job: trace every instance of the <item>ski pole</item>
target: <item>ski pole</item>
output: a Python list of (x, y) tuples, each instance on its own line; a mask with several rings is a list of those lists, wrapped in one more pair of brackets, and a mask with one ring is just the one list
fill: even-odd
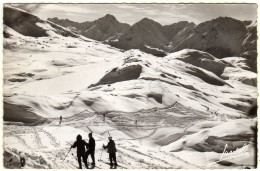
[(71, 150), (71, 147), (69, 151), (63, 160), (62, 163), (63, 163), (66, 158)]

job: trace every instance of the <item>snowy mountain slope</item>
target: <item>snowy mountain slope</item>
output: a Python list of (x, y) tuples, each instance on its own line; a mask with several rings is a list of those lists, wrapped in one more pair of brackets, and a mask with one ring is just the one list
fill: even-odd
[[(233, 166), (227, 166), (225, 162), (209, 165), (209, 163), (217, 160), (221, 153), (213, 151), (202, 152), (206, 143), (202, 139), (206, 128), (210, 129), (208, 136), (215, 136), (219, 134), (218, 138), (209, 138), (214, 142), (226, 142), (225, 135), (236, 137), (245, 134), (248, 138), (247, 143), (251, 143), (252, 134), (248, 129), (255, 121), (247, 117), (247, 111), (256, 100), (257, 95), (256, 87), (245, 79), (256, 80), (256, 74), (247, 70), (248, 66), (241, 58), (228, 58), (220, 60), (208, 53), (196, 50), (187, 49), (173, 53), (161, 58), (136, 50), (121, 51), (108, 45), (103, 44), (73, 33), (64, 28), (43, 20), (39, 22), (29, 20), (29, 24), (25, 22), (20, 23), (27, 25), (34, 25), (30, 31), (41, 29), (46, 35), (38, 37), (26, 34), (14, 25), (4, 25), (5, 38), (4, 45), (3, 69), (4, 73), (4, 167), (9, 168), (20, 168), (19, 161), (19, 152), (25, 153), (26, 161), (26, 168), (49, 168), (60, 169), (77, 168), (76, 152), (75, 148), (68, 154), (70, 145), (75, 141), (75, 137), (80, 133), (86, 139), (89, 132), (93, 132), (96, 143), (96, 168), (109, 169), (107, 155), (104, 150), (102, 155), (102, 144), (106, 144), (108, 135), (112, 135), (118, 150), (117, 154), (119, 165), (123, 168), (134, 169), (211, 168), (238, 168), (253, 167), (253, 149), (249, 148), (250, 155), (242, 158), (242, 163), (232, 161)], [(198, 134), (198, 138), (191, 151), (189, 143), (176, 153), (171, 150), (182, 146), (172, 145), (194, 138)], [(15, 13), (24, 14), (21, 10), (11, 8)], [(228, 135), (223, 128), (230, 124)], [(59, 118), (62, 114), (63, 118), (62, 125), (59, 124)], [(209, 149), (213, 148), (214, 144), (209, 143)], [(232, 71), (238, 72), (242, 75), (235, 75)], [(36, 17), (28, 13), (31, 18)], [(67, 153), (68, 157), (64, 160)], [(60, 34), (64, 32), (69, 34)]]
[[(70, 97), (69, 93), (74, 93), (86, 87), (94, 81), (98, 80), (98, 75), (102, 73), (101, 69), (103, 65), (103, 72), (112, 67), (114, 63), (109, 61), (114, 58), (118, 58), (118, 54), (122, 54), (120, 51), (106, 45), (102, 44), (72, 33), (64, 28), (59, 27), (52, 27), (53, 25), (45, 21), (36, 23), (33, 22), (36, 27), (30, 28), (30, 33), (33, 33), (35, 28), (44, 30), (45, 33), (44, 37), (34, 37), (34, 35), (25, 36), (16, 32), (16, 31), (6, 25), (4, 28), (5, 32), (10, 36), (4, 40), (4, 80), (5, 87), (4, 85), (5, 96), (10, 96), (10, 100), (13, 95), (21, 96), (21, 101), (23, 101), (28, 108), (30, 105), (34, 106), (39, 103), (37, 98), (47, 102), (44, 104), (40, 104), (36, 107), (41, 108), (41, 110), (46, 116), (47, 111), (45, 109), (47, 104), (54, 107), (51, 108), (57, 111), (56, 105), (60, 103), (59, 99), (67, 101), (65, 97), (54, 97), (66, 92)], [(14, 16), (18, 14), (24, 14), (25, 12), (12, 8), (8, 11), (9, 7), (6, 8), (8, 12), (14, 12)], [(61, 31), (67, 32), (73, 36), (73, 37), (60, 34)], [(25, 13), (32, 18), (36, 18), (32, 14)], [(35, 97), (35, 94), (39, 94), (44, 96)], [(29, 89), (32, 93), (26, 94), (26, 93)], [(9, 103), (8, 97), (4, 101)], [(27, 103), (23, 98), (28, 98)], [(56, 103), (51, 103), (53, 99)], [(14, 92), (18, 91), (18, 95)], [(15, 99), (19, 101), (19, 97)], [(38, 84), (40, 89), (38, 89)]]
[[(184, 105), (189, 105), (197, 110), (207, 111), (208, 109), (217, 110), (231, 116), (238, 116), (242, 114), (240, 110), (243, 107), (245, 112), (251, 104), (239, 101), (231, 100), (228, 94), (244, 101), (252, 100), (255, 95), (255, 88), (244, 85), (240, 82), (232, 82), (232, 80), (223, 80), (220, 76), (224, 70), (225, 66), (222, 62), (215, 63), (216, 58), (206, 53), (193, 50), (184, 50), (170, 55), (164, 58), (158, 58), (136, 50), (131, 50), (124, 53), (116, 52), (113, 59), (106, 58), (109, 62), (104, 62), (100, 59), (96, 64), (86, 64), (92, 60), (87, 57), (85, 64), (83, 59), (77, 59), (77, 57), (73, 57), (76, 66), (73, 67), (70, 58), (61, 58), (54, 60), (58, 64), (46, 65), (50, 68), (59, 66), (62, 75), (49, 79), (39, 80), (24, 84), (18, 81), (14, 83), (20, 83), (19, 89), (10, 84), (10, 91), (5, 91), (8, 97), (8, 101), (15, 101), (32, 108), (38, 114), (44, 117), (52, 117), (51, 113), (57, 109), (61, 109), (63, 114), (68, 116), (81, 111), (86, 110), (98, 112), (121, 111), (130, 112), (157, 107), (165, 107), (170, 105), (177, 101)], [(211, 67), (207, 68), (202, 64), (193, 60), (196, 58), (200, 61), (206, 61), (207, 66), (216, 66), (216, 68)], [(35, 72), (30, 71), (15, 77), (22, 78), (27, 77), (28, 73), (35, 74)], [(243, 87), (247, 87), (249, 95), (239, 93)], [(35, 95), (39, 98), (43, 98), (40, 103), (33, 101)], [(6, 82), (10, 82), (15, 79), (14, 74), (9, 74), (12, 78), (6, 79)], [(220, 69), (222, 72), (215, 76), (216, 69)], [(63, 82), (72, 82), (64, 87)], [(39, 63), (41, 56), (35, 58)], [(96, 71), (95, 78), (90, 78)], [(34, 88), (35, 87), (41, 88), (41, 92)], [(53, 56), (49, 62), (53, 63)], [(81, 62), (81, 66), (77, 65), (77, 62)], [(216, 104), (216, 99), (221, 100)], [(253, 73), (252, 77), (257, 77)], [(68, 62), (70, 64), (67, 69)], [(218, 63), (222, 69), (217, 65)], [(67, 98), (60, 98), (63, 96)], [(215, 89), (212, 93), (212, 89)], [(122, 90), (128, 90), (127, 92)]]
[(180, 139), (172, 143), (161, 148), (161, 150), (170, 151), (175, 151), (183, 159), (188, 158), (182, 154), (186, 151), (187, 154), (192, 152), (199, 155), (198, 151), (200, 152), (204, 152), (206, 157), (203, 161), (197, 161), (196, 164), (203, 165), (202, 163), (206, 161), (209, 166), (219, 165), (218, 164), (226, 166), (233, 166), (244, 165), (249, 164), (253, 166), (254, 162), (251, 157), (255, 155), (253, 142), (255, 141), (251, 138), (254, 137), (254, 133), (252, 129), (255, 125), (256, 121), (252, 120), (244, 119), (246, 120), (240, 119), (227, 122), (221, 122), (216, 125), (216, 122), (204, 122), (196, 124), (186, 130), (190, 133), (184, 136)]
[[(179, 140), (174, 142), (174, 143), (164, 147), (162, 149), (174, 151), (179, 151), (181, 147), (182, 148), (192, 148), (196, 150), (210, 151), (214, 151), (220, 153), (223, 151), (223, 148), (227, 143), (228, 147), (226, 150), (230, 151), (230, 150), (234, 151), (238, 148), (242, 147), (253, 134), (253, 129), (252, 131), (251, 127), (254, 126), (254, 121), (250, 120), (235, 120), (227, 123), (221, 123), (218, 125), (214, 125), (208, 126), (211, 125), (207, 122), (206, 121), (207, 126), (205, 127), (204, 123), (202, 123), (195, 125), (187, 130), (191, 132), (191, 135), (188, 135)], [(198, 129), (192, 130), (194, 126), (195, 127), (199, 125), (200, 127), (204, 127), (204, 129), (198, 131)], [(208, 143), (210, 146), (205, 145)], [(239, 130), (243, 128), (243, 131)], [(239, 133), (243, 132), (243, 134)], [(187, 143), (183, 142), (186, 141)], [(222, 130), (224, 129), (225, 131)]]
[[(177, 101), (184, 105), (190, 104), (194, 109), (205, 111), (209, 109), (218, 110), (228, 115), (239, 116), (243, 107), (245, 112), (251, 104), (234, 100), (230, 100), (230, 96), (227, 96), (227, 92), (236, 99), (243, 99), (243, 101), (252, 101), (255, 94), (255, 88), (243, 84), (241, 79), (235, 79), (236, 83), (231, 80), (222, 80), (221, 75), (227, 66), (219, 60), (207, 53), (194, 50), (185, 50), (171, 54), (164, 58), (158, 58), (135, 50), (131, 50), (124, 53), (114, 50), (102, 44), (93, 48), (93, 42), (88, 42), (61, 37), (62, 43), (58, 44), (59, 48), (65, 48), (65, 53), (59, 51), (55, 52), (58, 49), (43, 46), (46, 39), (38, 42), (45, 48), (37, 47), (42, 51), (34, 53), (34, 57), (30, 57), (27, 50), (23, 54), (29, 58), (23, 57), (23, 62), (15, 64), (21, 66), (22, 72), (15, 71), (8, 69), (14, 65), (11, 61), (12, 57), (17, 60), (14, 54), (8, 54), (8, 49), (5, 56), (9, 60), (4, 60), (6, 69), (4, 81), (8, 91), (4, 91), (9, 102), (15, 101), (21, 103), (21, 105), (30, 106), (38, 114), (44, 117), (52, 117), (52, 113), (57, 109), (61, 109), (65, 115), (70, 115), (85, 110), (100, 112), (117, 111), (131, 112), (156, 107), (165, 107), (172, 104)], [(26, 37), (20, 37), (26, 39), (24, 47), (31, 47), (34, 43), (32, 38), (30, 44)], [(249, 95), (239, 93), (243, 87), (247, 87)], [(34, 102), (35, 95), (39, 96), (44, 99), (39, 102)], [(29, 71), (24, 71), (24, 66), (28, 66)], [(10, 45), (13, 39), (6, 39)], [(225, 71), (225, 79), (230, 78)], [(71, 82), (64, 87), (63, 82)], [(39, 91), (33, 87), (38, 87), (42, 90)], [(252, 78), (256, 78), (256, 74), (252, 74)], [(95, 78), (90, 78), (95, 72)], [(134, 87), (142, 86), (139, 90)], [(191, 103), (186, 103), (184, 99), (188, 100)], [(84, 49), (87, 46), (91, 46), (91, 48)], [(197, 98), (203, 100), (199, 103)], [(79, 57), (79, 52), (84, 54)], [(216, 99), (221, 100), (216, 104)], [(127, 89), (127, 95), (123, 89)], [(217, 90), (211, 92), (212, 88)], [(47, 56), (42, 60), (43, 56)], [(19, 88), (14, 86), (19, 85)]]

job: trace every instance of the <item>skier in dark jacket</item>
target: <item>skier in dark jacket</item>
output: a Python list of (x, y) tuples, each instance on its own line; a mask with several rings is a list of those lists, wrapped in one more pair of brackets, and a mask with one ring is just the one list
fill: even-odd
[(115, 166), (117, 166), (116, 155), (116, 148), (114, 140), (113, 142), (111, 135), (109, 138), (108, 136), (109, 142), (107, 145), (108, 146), (104, 146), (103, 144), (103, 148), (106, 149), (106, 148), (109, 150), (107, 150), (109, 154), (110, 164), (112, 167), (113, 165), (112, 160), (114, 160)]
[(88, 156), (91, 155), (92, 160), (92, 164), (95, 165), (95, 155), (94, 157), (95, 153), (95, 141), (93, 137), (92, 138), (92, 133), (89, 133), (89, 140), (88, 149), (86, 153), (86, 157), (88, 160)]
[(82, 141), (82, 137), (83, 136), (79, 135), (78, 134), (77, 139), (73, 145), (70, 147), (73, 148), (77, 147), (77, 156), (80, 170), (81, 168), (82, 170), (81, 158), (83, 158), (83, 161), (87, 169), (88, 167), (86, 157), (85, 151), (85, 147), (89, 145), (83, 140)]
[(21, 152), (19, 152), (20, 160), (21, 167), (24, 167), (25, 165), (25, 155)]
[(60, 116), (60, 120), (59, 124), (61, 124), (62, 120), (62, 116)]

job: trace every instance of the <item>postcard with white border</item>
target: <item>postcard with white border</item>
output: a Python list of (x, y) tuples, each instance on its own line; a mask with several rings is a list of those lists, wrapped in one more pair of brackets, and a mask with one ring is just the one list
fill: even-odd
[(3, 122), (2, 126), (3, 142), (3, 168), (8, 169), (255, 169), (257, 165), (257, 19), (257, 3), (137, 3), (34, 3), (3, 3), (3, 78)]

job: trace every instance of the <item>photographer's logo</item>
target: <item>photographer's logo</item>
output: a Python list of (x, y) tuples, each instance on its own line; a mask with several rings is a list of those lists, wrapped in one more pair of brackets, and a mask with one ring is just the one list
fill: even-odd
[(224, 160), (231, 159), (233, 159), (241, 156), (248, 155), (248, 148), (247, 144), (245, 144), (240, 148), (238, 148), (234, 151), (227, 151), (226, 149), (228, 148), (228, 144), (225, 144), (225, 147), (219, 160), (215, 162), (209, 163), (209, 165), (215, 164)]

